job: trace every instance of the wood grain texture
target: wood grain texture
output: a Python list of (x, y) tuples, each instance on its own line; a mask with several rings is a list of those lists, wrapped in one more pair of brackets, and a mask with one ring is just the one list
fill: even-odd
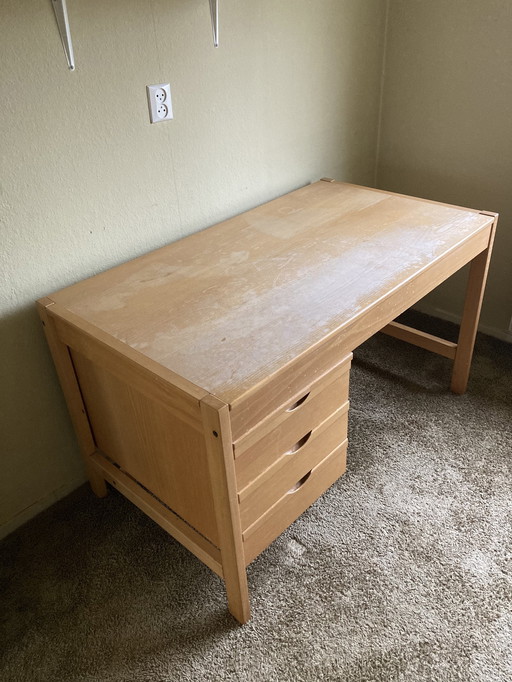
[[(40, 302), (40, 311), (93, 485), (101, 495), (108, 479), (225, 579), (230, 612), (243, 624), (251, 617), (245, 567), (345, 471), (349, 373), (353, 349), (380, 330), (455, 359), (451, 389), (461, 393), (466, 384), (496, 222), (496, 215), (327, 180), (301, 189), (195, 235), (68, 288)], [(472, 265), (458, 346), (396, 323), (392, 320), (470, 260)]]
[(457, 344), (427, 333), (396, 322), (391, 322), (381, 330), (382, 333), (407, 342), (443, 356), (450, 359), (454, 359), (456, 354)]
[(322, 494), (344, 473), (346, 464), (346, 444), (342, 444), (333, 452), (313, 469), (308, 479), (296, 491), (286, 494), (249, 528), (243, 534), (245, 558), (247, 564), (251, 563), (254, 559), (258, 555)]
[[(235, 467), (238, 490), (238, 498), (241, 503), (258, 488), (267, 484), (272, 485), (272, 479), (274, 475), (279, 475), (281, 468), (286, 467), (289, 461), (299, 456), (308, 458), (308, 452), (311, 453), (320, 447), (325, 452), (324, 456), (338, 445), (347, 438), (347, 430), (349, 402), (347, 401), (324, 420), (316, 422), (311, 429), (311, 435), (298, 452), (288, 451), (270, 452), (264, 448), (246, 453), (235, 461)], [(328, 446), (335, 434), (337, 434), (337, 441)], [(329, 435), (326, 439), (323, 433), (330, 429)], [(332, 424), (336, 424), (335, 428), (331, 429)], [(310, 433), (304, 429), (303, 433)]]
[[(209, 478), (207, 456), (203, 432), (199, 431), (177, 416), (175, 410), (167, 409), (165, 405), (148, 397), (128, 381), (112, 374), (106, 369), (95, 364), (76, 351), (71, 352), (82, 394), (98, 448), (129, 475), (153, 493), (176, 513), (215, 545), (219, 547), (219, 536), (215, 518), (213, 496)], [(197, 404), (198, 419), (201, 409)]]
[(263, 450), (271, 455), (288, 449), (309, 430), (321, 422), (348, 400), (349, 384), (349, 368), (346, 363), (340, 367), (332, 371), (309, 387), (304, 390), (299, 399), (302, 403), (293, 409), (294, 402), (288, 402), (275, 412), (261, 422), (239, 440), (234, 443), (234, 454), (236, 459), (243, 455), (245, 460), (250, 460), (252, 453), (256, 450)]
[(130, 383), (150, 398), (159, 401), (167, 408), (175, 412), (177, 416), (202, 432), (202, 424), (198, 414), (199, 400), (207, 394), (205, 390), (199, 388), (136, 351), (59, 306), (54, 304), (51, 309), (51, 315), (54, 320), (57, 335), (62, 342), (93, 362), (96, 366), (105, 368), (112, 374)]
[(99, 474), (147, 515), (221, 577), (224, 577), (220, 560), (220, 550), (197, 532), (140, 485), (126, 473), (108, 461), (102, 453), (97, 453), (91, 457), (91, 464)]
[(261, 473), (252, 483), (239, 494), (242, 531), (246, 530), (302, 478), (322, 461), (341, 444), (347, 444), (347, 427), (348, 403), (323, 423), (319, 424), (312, 430), (310, 438), (296, 453), (284, 453), (273, 461), (272, 465)]
[(201, 406), (205, 429), (205, 439), (208, 455), (208, 464), (211, 482), (214, 495), (215, 513), (220, 538), (221, 558), (229, 609), (232, 615), (243, 625), (250, 619), (250, 606), (241, 530), (239, 509), (237, 497), (231, 433), (228, 406), (213, 396), (208, 396), (201, 401)]
[(253, 431), (257, 431), (263, 423), (271, 419), (282, 410), (301, 398), (318, 383), (327, 380), (331, 374), (339, 369), (349, 373), (353, 353), (340, 353), (338, 349), (327, 346), (313, 350), (294, 362), (290, 363), (270, 376), (267, 381), (262, 382), (250, 391), (230, 405), (231, 410), (230, 414), (233, 437), (236, 444), (243, 439), (251, 440)]
[(63, 393), (65, 397), (68, 409), (92, 490), (99, 498), (107, 495), (107, 489), (104, 479), (90, 463), (90, 456), (96, 452), (96, 445), (72, 361), (70, 356), (69, 349), (59, 338), (54, 317), (48, 313), (55, 303), (47, 297), (36, 302), (38, 311)]
[[(295, 361), (296, 366), (321, 354), (325, 357), (340, 357), (358, 346), (392, 321), (435, 287), (464, 265), (470, 261), (487, 247), (489, 240), (490, 226), (489, 226), (437, 261), (430, 267), (391, 291), (362, 312), (349, 320), (342, 330), (338, 330), (324, 338), (321, 342)], [(286, 368), (274, 374), (273, 379), (276, 383), (286, 372)]]
[(498, 214), (484, 213), (493, 220), (492, 228), (487, 249), (474, 258), (470, 268), (463, 312), (454, 364), (452, 372), (451, 389), (454, 393), (463, 394), (466, 390), (468, 382), (474, 346), (489, 267), (494, 241), (498, 218)]
[(52, 297), (58, 304), (168, 369), (231, 404), (331, 335), (338, 333), (395, 290), (403, 287), (487, 229), (494, 219), (473, 211), (338, 183), (318, 182), (107, 272), (63, 290)]

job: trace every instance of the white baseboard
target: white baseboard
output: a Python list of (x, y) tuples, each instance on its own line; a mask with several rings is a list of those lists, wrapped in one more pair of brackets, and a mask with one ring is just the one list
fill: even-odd
[(0, 541), (19, 527), (56, 502), (72, 492), (85, 482), (86, 478), (82, 477), (76, 479), (69, 483), (60, 487), (48, 495), (32, 504), (17, 514), (11, 519), (0, 526)]
[[(439, 308), (426, 305), (416, 305), (414, 309), (426, 314), (448, 321), (460, 324), (461, 316)], [(494, 337), (500, 340), (512, 343), (512, 332), (507, 330), (497, 328), (484, 325), (479, 325), (478, 330), (483, 333)]]

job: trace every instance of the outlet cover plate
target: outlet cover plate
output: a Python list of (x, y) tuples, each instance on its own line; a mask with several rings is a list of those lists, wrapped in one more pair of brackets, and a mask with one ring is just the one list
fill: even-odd
[(151, 124), (173, 119), (173, 114), (170, 87), (169, 83), (159, 84), (146, 86), (150, 120)]

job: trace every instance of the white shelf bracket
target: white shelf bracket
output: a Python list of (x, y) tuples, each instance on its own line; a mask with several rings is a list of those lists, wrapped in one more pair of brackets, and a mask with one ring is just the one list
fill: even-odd
[(218, 0), (209, 0), (213, 35), (214, 47), (219, 47), (219, 23), (218, 4)]
[(52, 3), (56, 18), (62, 42), (70, 70), (75, 70), (74, 55), (67, 11), (66, 0), (52, 0)]

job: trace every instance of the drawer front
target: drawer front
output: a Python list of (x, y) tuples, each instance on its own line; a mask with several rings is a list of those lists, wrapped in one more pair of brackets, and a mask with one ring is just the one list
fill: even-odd
[(310, 436), (303, 445), (282, 455), (268, 468), (239, 493), (240, 513), (241, 522), (243, 531), (247, 529), (300, 480), (340, 445), (346, 441), (347, 434), (348, 402), (310, 433)]
[(319, 349), (297, 360), (231, 405), (230, 415), (233, 439), (235, 443), (256, 426), (282, 407), (297, 400), (310, 389), (316, 381), (325, 377), (332, 371), (344, 367), (349, 371), (352, 353), (342, 359), (331, 349)]
[[(329, 409), (322, 410), (321, 416), (315, 408), (316, 419), (300, 419), (300, 415), (295, 415), (293, 420), (289, 425), (286, 421), (235, 459), (235, 470), (238, 493), (243, 495), (247, 489), (263, 476), (267, 476), (273, 468), (286, 454), (291, 455), (311, 446), (317, 435), (320, 435), (320, 429), (329, 419), (333, 419), (340, 409), (344, 411), (348, 409), (348, 401), (343, 402), (339, 401), (333, 405), (329, 404)], [(346, 433), (340, 438), (340, 442), (346, 437)], [(333, 388), (329, 386), (329, 392)]]
[(260, 452), (266, 452), (267, 460), (262, 462), (261, 467), (264, 468), (283, 453), (294, 446), (297, 441), (322, 422), (348, 400), (349, 386), (349, 367), (345, 364), (336, 368), (309, 386), (304, 388), (257, 425), (250, 431), (234, 442), (234, 455), (236, 460), (244, 460), (247, 464), (255, 459)]
[(259, 554), (344, 473), (346, 465), (346, 450), (347, 446), (346, 441), (315, 467), (308, 475), (299, 480), (293, 488), (279, 499), (268, 511), (243, 533), (243, 542), (246, 566)]

